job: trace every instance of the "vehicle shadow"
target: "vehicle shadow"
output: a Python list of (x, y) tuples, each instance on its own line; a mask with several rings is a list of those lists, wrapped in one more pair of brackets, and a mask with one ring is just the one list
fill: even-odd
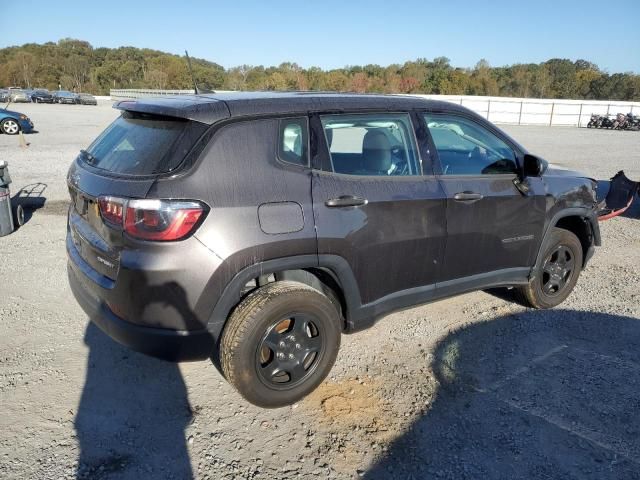
[[(75, 428), (80, 450), (76, 474), (77, 479), (112, 478), (126, 479), (155, 478), (189, 479), (193, 477), (185, 430), (193, 418), (185, 383), (177, 364), (160, 360), (134, 352), (111, 339), (90, 321), (86, 329), (84, 340), (89, 349), (85, 383), (75, 421)], [(185, 317), (185, 323), (193, 320), (194, 315), (186, 304), (186, 293), (176, 284), (169, 285), (170, 295), (160, 286), (149, 287), (144, 278), (137, 282), (135, 290), (151, 291), (144, 303), (162, 303), (166, 308), (173, 307)]]
[(21, 205), (24, 210), (24, 220), (26, 224), (32, 217), (34, 211), (44, 207), (47, 199), (44, 195), (44, 193), (48, 185), (44, 183), (39, 182), (24, 186), (16, 192), (15, 192), (11, 198), (11, 204), (15, 207)]
[(438, 344), (431, 365), (440, 384), (437, 399), (389, 448), (386, 455), (363, 476), (368, 479), (410, 478), (497, 479), (640, 479), (640, 336), (640, 319), (599, 313), (568, 310), (528, 311), (471, 325), (451, 333)]

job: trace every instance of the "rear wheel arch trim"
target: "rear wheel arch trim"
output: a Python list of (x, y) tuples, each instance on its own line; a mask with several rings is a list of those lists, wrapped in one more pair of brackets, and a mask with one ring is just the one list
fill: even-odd
[(207, 329), (218, 342), (224, 327), (232, 310), (241, 300), (241, 293), (243, 288), (249, 281), (262, 275), (267, 275), (284, 271), (317, 268), (326, 269), (337, 281), (342, 291), (347, 310), (346, 315), (350, 315), (361, 307), (361, 298), (355, 277), (346, 259), (336, 255), (315, 255), (311, 254), (268, 260), (251, 265), (239, 271), (225, 287), (222, 294), (215, 305), (207, 323)]

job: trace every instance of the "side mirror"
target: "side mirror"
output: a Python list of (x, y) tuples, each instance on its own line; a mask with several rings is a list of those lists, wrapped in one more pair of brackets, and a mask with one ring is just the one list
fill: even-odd
[(546, 169), (547, 165), (547, 162), (540, 158), (530, 154), (525, 154), (523, 161), (523, 177), (537, 177), (542, 175)]

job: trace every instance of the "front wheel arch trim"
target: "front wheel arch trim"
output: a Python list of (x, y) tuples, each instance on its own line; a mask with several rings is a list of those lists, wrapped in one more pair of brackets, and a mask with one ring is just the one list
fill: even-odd
[[(553, 216), (546, 226), (541, 242), (539, 246), (532, 274), (534, 273), (542, 260), (542, 256), (544, 252), (544, 247), (551, 233), (553, 227), (555, 227), (561, 219), (569, 217), (577, 217), (587, 222), (591, 230), (593, 237), (592, 245), (599, 246), (601, 245), (601, 240), (597, 217), (595, 215), (593, 211), (585, 207), (574, 207), (561, 210), (554, 214)], [(586, 263), (587, 256), (585, 254), (585, 258), (584, 262)]]

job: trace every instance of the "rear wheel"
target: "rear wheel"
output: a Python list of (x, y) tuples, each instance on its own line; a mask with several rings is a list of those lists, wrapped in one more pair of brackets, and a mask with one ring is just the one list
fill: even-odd
[(264, 286), (253, 292), (235, 309), (223, 331), (220, 348), (220, 366), (225, 377), (247, 401), (262, 407), (274, 408), (292, 404), (301, 399), (315, 389), (327, 375), (332, 367), (339, 349), (341, 332), (339, 312), (329, 298), (315, 289), (302, 283), (287, 281), (279, 281)]
[(0, 123), (0, 128), (5, 134), (12, 135), (18, 134), (20, 130), (20, 127), (17, 121), (11, 118), (7, 118)]
[(516, 290), (522, 303), (534, 308), (542, 309), (555, 307), (564, 301), (569, 295), (577, 282), (583, 262), (582, 246), (578, 238), (570, 231), (558, 228), (553, 228), (545, 247), (541, 263), (536, 267), (532, 279), (527, 286), (520, 287)]

